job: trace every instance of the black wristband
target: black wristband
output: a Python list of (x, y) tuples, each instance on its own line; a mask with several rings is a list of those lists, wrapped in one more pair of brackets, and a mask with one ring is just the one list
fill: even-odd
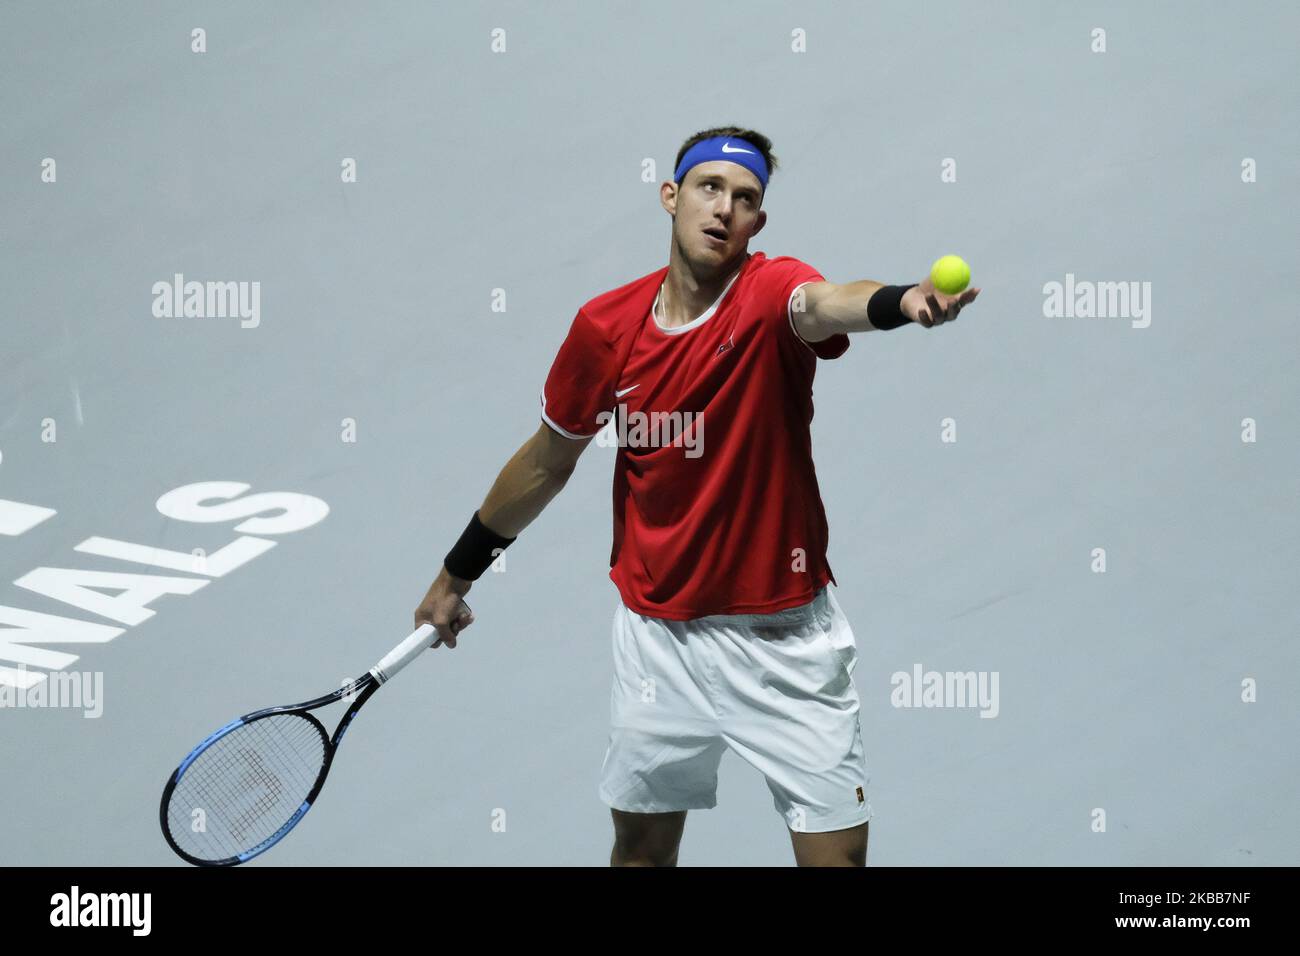
[(868, 319), (877, 330), (889, 330), (912, 323), (901, 311), (901, 299), (908, 290), (915, 287), (914, 284), (903, 286), (883, 286), (872, 295), (867, 304)]
[(498, 554), (514, 542), (517, 538), (504, 538), (483, 525), (476, 510), (461, 536), (444, 560), (444, 565), (449, 573), (458, 578), (473, 581), (478, 579), (492, 563)]

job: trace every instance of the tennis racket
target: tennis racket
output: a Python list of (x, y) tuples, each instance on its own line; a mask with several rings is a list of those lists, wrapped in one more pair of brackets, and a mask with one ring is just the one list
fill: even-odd
[[(363, 675), (330, 694), (300, 703), (273, 707), (249, 713), (216, 730), (191, 751), (166, 782), (160, 805), (160, 824), (168, 844), (183, 859), (198, 866), (233, 866), (247, 861), (273, 847), (302, 819), (319, 795), (340, 742), (355, 715), (374, 693), (435, 641), (435, 627), (426, 623), (413, 632)], [(346, 698), (351, 703), (331, 737), (312, 711)]]

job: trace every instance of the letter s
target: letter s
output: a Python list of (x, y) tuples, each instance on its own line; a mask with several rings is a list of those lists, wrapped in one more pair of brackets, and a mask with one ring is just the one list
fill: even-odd
[[(211, 481), (185, 485), (163, 494), (156, 503), (157, 510), (165, 516), (179, 520), (200, 523), (215, 523), (245, 518), (251, 519), (236, 526), (235, 530), (246, 534), (280, 534), (303, 530), (323, 520), (329, 514), (329, 506), (320, 498), (297, 493), (281, 492), (255, 494), (238, 501), (229, 501), (245, 493), (251, 486), (241, 482)], [(260, 512), (280, 509), (282, 513), (273, 517), (252, 517)], [(214, 498), (227, 500), (225, 504), (204, 505), (203, 501)]]

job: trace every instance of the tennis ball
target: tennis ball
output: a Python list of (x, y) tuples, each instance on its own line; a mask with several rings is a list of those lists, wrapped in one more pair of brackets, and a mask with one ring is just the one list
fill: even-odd
[(968, 264), (957, 255), (944, 255), (933, 263), (930, 273), (931, 281), (937, 290), (947, 295), (956, 295), (965, 289), (970, 281), (970, 269)]

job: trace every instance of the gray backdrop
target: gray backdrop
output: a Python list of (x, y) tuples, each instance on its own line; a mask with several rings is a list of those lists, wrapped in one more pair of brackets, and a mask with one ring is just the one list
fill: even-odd
[[(802, 257), (834, 281), (918, 282), (938, 254), (962, 253), (984, 294), (953, 326), (858, 335), (844, 359), (820, 365), (814, 437), (840, 599), (857, 632), (863, 731), (872, 773), (872, 864), (1296, 864), (1297, 712), (1296, 171), (1294, 4), (647, 4), (6, 4), (0, 12), (0, 286), (0, 498), (58, 511), (26, 532), (0, 535), (0, 605), (104, 623), (108, 620), (11, 583), (40, 566), (148, 573), (150, 568), (73, 551), (93, 535), (183, 552), (233, 541), (235, 521), (198, 525), (161, 516), (154, 501), (181, 484), (220, 480), (325, 499), (330, 516), (193, 594), (153, 600), (154, 616), (105, 644), (47, 645), (79, 656), (66, 670), (103, 673), (103, 716), (68, 708), (0, 709), (0, 812), (7, 863), (132, 865), (176, 862), (158, 834), (157, 799), (169, 771), (204, 733), (245, 710), (319, 694), (368, 666), (403, 634), (443, 555), (509, 455), (537, 425), (539, 386), (579, 304), (666, 263), (669, 223), (656, 198), (681, 141), (699, 129), (732, 122), (765, 131), (782, 163), (765, 203), (771, 221), (750, 249)], [(608, 729), (612, 449), (591, 447), (565, 491), (469, 598), (479, 620), (457, 651), (428, 654), (362, 712), (316, 810), (259, 864), (605, 864), (612, 830), (596, 789)], [(689, 815), (681, 864), (789, 864), (790, 842), (761, 776), (728, 754), (715, 810)], [(261, 283), (261, 319), (154, 317), (153, 284), (173, 277)], [(914, 669), (999, 674), (1000, 710), (893, 707), (891, 676)], [(1150, 283), (1150, 320), (1046, 316), (1044, 286), (1076, 281)], [(357, 160), (357, 182), (340, 181), (345, 158)]]

